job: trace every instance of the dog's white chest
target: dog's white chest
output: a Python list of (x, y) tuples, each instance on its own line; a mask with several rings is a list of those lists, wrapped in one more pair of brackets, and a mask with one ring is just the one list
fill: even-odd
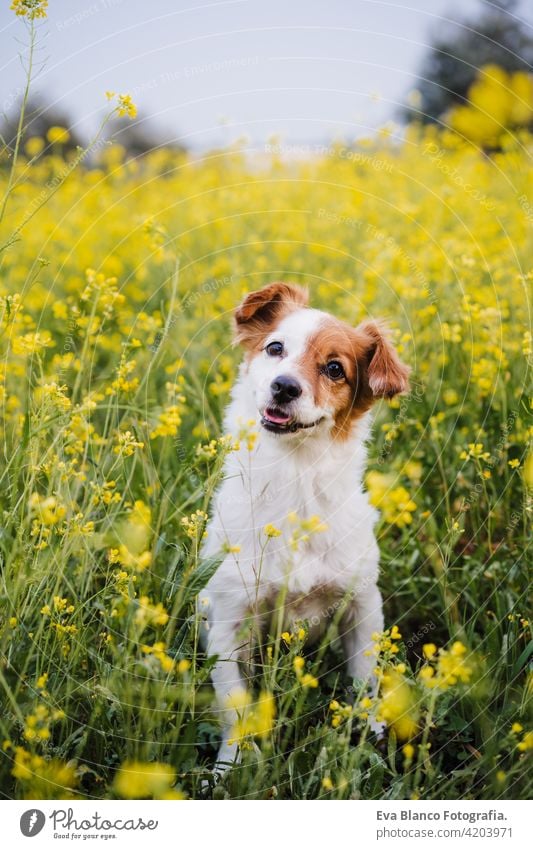
[(242, 594), (254, 599), (271, 598), (281, 587), (292, 597), (314, 596), (319, 586), (342, 593), (352, 589), (356, 591), (365, 581), (376, 580), (378, 554), (373, 532), (376, 514), (361, 486), (361, 469), (364, 462), (364, 445), (362, 440), (344, 447), (332, 455), (331, 445), (315, 440), (288, 451), (278, 440), (267, 434), (260, 434), (254, 450), (250, 452), (244, 447), (227, 458), (224, 481), (215, 499), (204, 552), (209, 555), (225, 549), (228, 553), (210, 584), (210, 591)]

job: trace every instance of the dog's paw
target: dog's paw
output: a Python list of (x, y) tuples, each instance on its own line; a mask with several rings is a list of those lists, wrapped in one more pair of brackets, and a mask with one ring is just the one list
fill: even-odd
[(210, 795), (213, 798), (225, 798), (227, 794), (224, 788), (224, 776), (235, 766), (240, 762), (240, 750), (236, 745), (223, 742), (218, 752), (216, 761), (208, 778), (204, 777), (199, 781), (200, 794), (202, 798), (208, 798)]
[(217, 759), (213, 771), (219, 778), (231, 768), (239, 763), (241, 758), (240, 750), (235, 742), (231, 743), (224, 740), (221, 745), (217, 755)]
[(386, 724), (373, 718), (369, 718), (368, 725), (370, 729), (376, 736), (380, 740), (384, 739), (386, 735)]
[(222, 800), (230, 797), (224, 779), (225, 772), (217, 772), (213, 771), (209, 778), (203, 778), (199, 784), (199, 791), (198, 798), (205, 799)]
[(198, 794), (200, 798), (209, 798), (215, 786), (215, 781), (211, 778), (202, 778), (199, 783), (199, 794)]

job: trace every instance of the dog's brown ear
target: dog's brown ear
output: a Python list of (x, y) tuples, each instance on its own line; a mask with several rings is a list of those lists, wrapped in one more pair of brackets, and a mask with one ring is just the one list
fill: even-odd
[(269, 328), (280, 320), (286, 314), (298, 308), (305, 307), (308, 301), (308, 295), (306, 291), (298, 286), (281, 282), (275, 282), (247, 295), (234, 313), (235, 331), (235, 338), (236, 342), (252, 347), (259, 343)]
[(408, 375), (412, 369), (401, 361), (389, 338), (386, 325), (379, 321), (369, 320), (360, 324), (357, 329), (362, 336), (366, 337), (367, 359), (367, 374), (368, 384), (374, 397), (392, 397), (397, 394), (407, 391), (409, 387)]

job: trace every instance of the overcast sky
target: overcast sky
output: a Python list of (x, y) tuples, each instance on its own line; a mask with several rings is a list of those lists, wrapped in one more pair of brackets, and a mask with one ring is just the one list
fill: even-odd
[[(416, 73), (433, 31), (459, 9), (465, 14), (479, 10), (482, 0), (271, 0), (151, 0), (50, 0), (48, 20), (41, 30), (41, 57), (48, 59), (34, 89), (69, 113), (84, 135), (93, 130), (106, 108), (104, 91), (131, 92), (139, 107), (139, 118), (151, 118), (168, 138), (179, 139), (188, 146), (200, 148), (233, 141), (244, 134), (259, 146), (274, 133), (280, 133), (286, 143), (324, 143), (337, 136), (349, 140), (369, 132), (398, 113), (396, 109), (416, 82)], [(9, 0), (3, 0), (0, 13), (0, 103), (6, 111), (16, 100), (23, 82), (16, 39), (25, 39), (25, 28), (9, 9)]]

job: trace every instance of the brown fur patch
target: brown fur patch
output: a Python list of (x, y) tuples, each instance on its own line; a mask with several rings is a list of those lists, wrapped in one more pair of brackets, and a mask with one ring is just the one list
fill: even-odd
[(290, 630), (294, 627), (295, 623), (307, 619), (310, 627), (309, 636), (312, 640), (324, 631), (330, 618), (343, 609), (347, 601), (347, 594), (333, 584), (324, 583), (313, 586), (307, 593), (290, 593), (286, 595), (280, 591), (273, 592), (256, 604), (249, 607), (247, 613), (252, 628), (253, 640), (263, 639), (269, 631), (274, 634), (277, 630), (279, 616), (283, 607), (283, 626)]
[(292, 311), (307, 306), (308, 298), (307, 292), (298, 286), (281, 282), (275, 282), (260, 290), (249, 293), (234, 313), (235, 333), (235, 340), (247, 348), (250, 353), (261, 349), (265, 336), (284, 318)]
[(388, 338), (386, 325), (382, 322), (372, 320), (368, 320), (359, 325), (356, 331), (368, 338), (371, 357), (368, 367), (368, 381), (374, 397), (390, 397), (405, 392), (409, 387), (408, 377), (411, 369), (401, 362), (396, 351)]
[[(409, 368), (401, 363), (382, 326), (377, 322), (370, 321), (353, 328), (336, 318), (328, 316), (321, 324), (315, 334), (310, 338), (307, 349), (300, 362), (300, 367), (313, 391), (315, 404), (335, 409), (333, 436), (341, 441), (348, 438), (355, 422), (370, 408), (377, 397), (391, 396), (407, 389)], [(325, 366), (332, 360), (341, 362), (346, 376), (336, 381), (330, 379), (324, 371)]]

